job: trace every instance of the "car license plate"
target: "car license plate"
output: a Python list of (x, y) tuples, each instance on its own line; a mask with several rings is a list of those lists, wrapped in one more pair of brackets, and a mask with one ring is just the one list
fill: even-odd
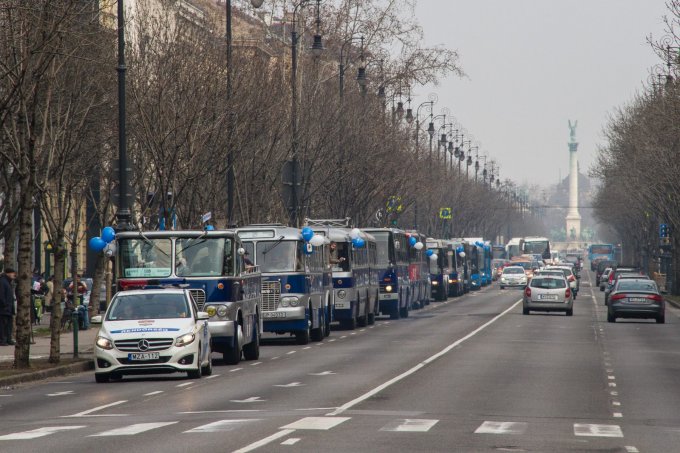
[(286, 318), (286, 313), (284, 312), (262, 312), (263, 319), (264, 318)]
[(539, 299), (542, 300), (558, 300), (558, 296), (557, 295), (545, 294), (541, 294), (543, 295), (539, 295)]
[(148, 352), (144, 353), (129, 353), (128, 356), (128, 360), (133, 361), (141, 361), (156, 360), (160, 358), (160, 354), (157, 352)]
[(631, 297), (633, 298), (628, 298), (628, 302), (631, 303), (649, 303), (649, 300), (645, 298), (635, 297)]

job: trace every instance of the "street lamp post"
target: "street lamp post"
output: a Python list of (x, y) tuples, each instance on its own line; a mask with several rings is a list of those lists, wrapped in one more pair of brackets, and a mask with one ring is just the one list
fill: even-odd
[[(299, 212), (298, 185), (298, 132), (297, 109), (297, 54), (298, 36), (296, 28), (296, 20), (298, 9), (309, 4), (313, 0), (300, 0), (294, 7), (292, 19), (291, 42), (291, 49), (292, 55), (291, 64), (292, 68), (291, 73), (291, 89), (292, 93), (291, 112), (291, 131), (292, 135), (291, 152), (291, 199), (292, 203), (291, 212), (291, 224), (295, 227), (299, 226)], [(319, 33), (320, 23), (319, 9), (321, 0), (316, 0), (317, 12), (316, 29), (312, 49), (314, 56), (319, 56), (323, 49), (321, 37)]]
[(118, 203), (118, 209), (116, 213), (117, 227), (118, 230), (126, 230), (131, 228), (131, 212), (129, 207), (128, 192), (129, 183), (127, 169), (126, 129), (125, 82), (126, 76), (125, 51), (125, 42), (124, 35), (125, 31), (124, 12), (124, 0), (118, 0), (117, 8), (118, 44), (118, 64), (117, 68), (118, 78), (118, 151), (119, 155), (118, 164), (118, 178), (119, 182), (118, 193), (119, 198)]

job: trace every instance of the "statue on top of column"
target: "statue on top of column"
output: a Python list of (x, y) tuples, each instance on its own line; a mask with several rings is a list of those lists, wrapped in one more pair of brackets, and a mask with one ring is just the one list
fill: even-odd
[(578, 120), (575, 120), (573, 126), (571, 120), (568, 120), (568, 126), (570, 130), (570, 138), (572, 142), (575, 142), (576, 130), (578, 124)]

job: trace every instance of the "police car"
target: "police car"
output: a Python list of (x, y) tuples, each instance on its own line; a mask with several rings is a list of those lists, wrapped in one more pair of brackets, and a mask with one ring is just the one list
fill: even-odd
[(186, 372), (189, 378), (196, 379), (212, 373), (210, 334), (207, 325), (208, 313), (198, 311), (196, 304), (188, 290), (182, 289), (149, 289), (117, 292), (104, 317), (93, 317), (92, 323), (102, 323), (95, 340), (94, 357), (96, 382), (101, 383), (107, 382), (111, 379), (120, 379), (123, 375), (138, 374), (159, 374), (179, 372)]

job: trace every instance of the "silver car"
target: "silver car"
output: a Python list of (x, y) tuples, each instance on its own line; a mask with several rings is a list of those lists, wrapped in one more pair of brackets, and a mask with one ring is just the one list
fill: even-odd
[(564, 277), (539, 275), (534, 277), (524, 291), (523, 306), (523, 314), (527, 315), (532, 311), (565, 311), (567, 316), (573, 316), (573, 292), (569, 286), (567, 281)]
[(527, 276), (524, 267), (520, 266), (509, 266), (504, 268), (502, 273), (500, 277), (500, 289), (503, 289), (507, 286), (524, 287), (527, 283)]
[(600, 278), (599, 288), (601, 292), (605, 291), (606, 286), (607, 286), (609, 274), (612, 272), (612, 268), (606, 268), (603, 272)]

